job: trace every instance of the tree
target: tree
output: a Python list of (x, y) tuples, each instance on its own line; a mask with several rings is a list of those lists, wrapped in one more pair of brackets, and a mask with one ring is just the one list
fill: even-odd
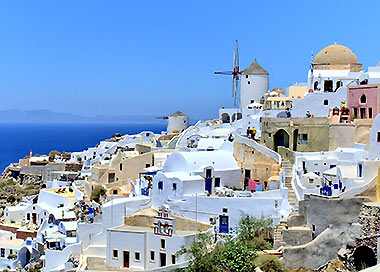
[(90, 198), (91, 202), (93, 199), (94, 201), (99, 203), (100, 202), (100, 198), (101, 194), (102, 196), (106, 194), (106, 191), (102, 186), (98, 185), (92, 190)]
[[(212, 272), (232, 272), (254, 271), (256, 266), (255, 261), (258, 256), (257, 252), (265, 249), (269, 249), (273, 246), (264, 239), (271, 236), (272, 228), (272, 219), (257, 219), (249, 215), (243, 214), (238, 224), (237, 232), (237, 236), (223, 243), (219, 242), (217, 243), (215, 238), (209, 234), (198, 234), (188, 249), (183, 246), (177, 255), (182, 255), (186, 254), (189, 260), (189, 265), (186, 270), (190, 272), (201, 272), (205, 271)], [(266, 268), (273, 268), (279, 264), (272, 260), (266, 260), (262, 265)]]
[(239, 240), (247, 241), (251, 241), (255, 238), (259, 238), (266, 239), (271, 237), (272, 235), (272, 222), (273, 222), (271, 218), (265, 218), (257, 219), (254, 217), (247, 214), (242, 214), (242, 216), (238, 223), (237, 230)]
[(215, 253), (215, 244), (211, 235), (199, 233), (192, 243), (188, 249), (183, 246), (179, 252), (177, 252), (177, 255), (187, 255), (189, 258), (189, 265), (187, 271), (194, 272), (209, 271), (209, 272), (213, 271), (217, 271), (215, 265), (217, 265), (214, 258), (216, 254)]
[(250, 250), (242, 241), (234, 242), (230, 240), (225, 244), (223, 249), (218, 259), (221, 267), (217, 270), (222, 271), (254, 271), (255, 267), (255, 263), (254, 262), (257, 256), (256, 250)]

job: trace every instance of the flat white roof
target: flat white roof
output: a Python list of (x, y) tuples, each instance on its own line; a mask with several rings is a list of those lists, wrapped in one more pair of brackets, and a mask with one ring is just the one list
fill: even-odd
[(236, 161), (233, 156), (231, 152), (223, 150), (217, 150), (215, 151), (204, 151), (184, 152), (180, 152), (172, 153), (168, 158), (164, 166), (164, 172), (191, 172), (196, 171), (208, 166), (212, 167), (216, 170), (233, 169), (239, 168)]
[(77, 228), (77, 222), (75, 221), (71, 221), (67, 222), (65, 221), (61, 221), (61, 223), (64, 227), (66, 231), (76, 230)]

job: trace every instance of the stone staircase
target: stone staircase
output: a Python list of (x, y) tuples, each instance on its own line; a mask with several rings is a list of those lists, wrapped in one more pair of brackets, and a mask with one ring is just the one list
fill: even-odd
[[(292, 166), (288, 160), (283, 160), (281, 165), (283, 170), (285, 171), (285, 185), (288, 189), (288, 201), (292, 208), (292, 212), (288, 215), (290, 216), (295, 214), (298, 214), (298, 202), (296, 197), (295, 192), (292, 186)], [(276, 249), (285, 244), (283, 241), (282, 236), (282, 232), (283, 228), (287, 225), (287, 219), (285, 219), (280, 221), (280, 223), (275, 226), (274, 231), (274, 248)]]
[(285, 244), (282, 239), (282, 232), (283, 228), (287, 225), (287, 221), (286, 220), (282, 220), (275, 226), (274, 231), (274, 246), (273, 244), (274, 249), (277, 249), (281, 246)]
[(295, 192), (292, 186), (292, 166), (289, 161), (285, 160), (283, 160), (282, 165), (283, 170), (284, 168), (285, 174), (285, 185), (288, 189), (288, 199), (289, 203), (293, 209), (292, 212), (298, 213), (298, 202), (296, 197)]

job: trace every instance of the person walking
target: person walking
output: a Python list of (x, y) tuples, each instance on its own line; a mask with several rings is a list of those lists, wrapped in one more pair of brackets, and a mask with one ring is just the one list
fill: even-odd
[(257, 130), (253, 127), (251, 131), (251, 139), (254, 140), (255, 140), (256, 131)]

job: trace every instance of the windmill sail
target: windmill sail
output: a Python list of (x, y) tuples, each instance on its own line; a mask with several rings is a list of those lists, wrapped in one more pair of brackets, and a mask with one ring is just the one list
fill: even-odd
[(233, 71), (215, 72), (215, 74), (230, 75), (234, 76), (233, 77), (232, 92), (232, 96), (234, 99), (234, 106), (238, 105), (237, 104), (238, 92), (239, 80), (240, 76), (239, 63), (238, 42), (237, 39), (235, 42), (235, 46), (236, 44), (233, 60)]

